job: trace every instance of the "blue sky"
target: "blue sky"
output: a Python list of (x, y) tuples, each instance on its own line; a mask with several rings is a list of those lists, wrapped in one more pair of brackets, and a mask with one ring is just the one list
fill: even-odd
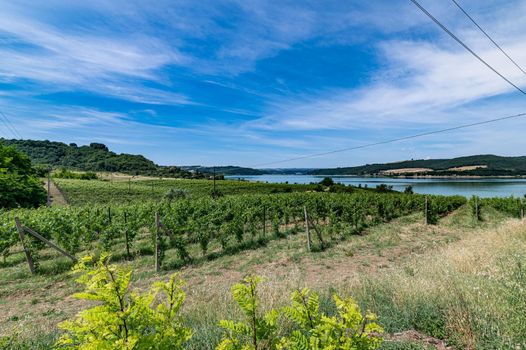
[[(24, 138), (78, 143), (103, 142), (116, 152), (140, 153), (161, 164), (192, 165), (237, 165), (248, 166), (308, 154), (355, 146), (492, 118), (526, 112), (526, 98), (512, 89), (446, 35), (408, 1), (265, 1), (261, 0), (215, 1), (54, 0), (38, 1), (0, 0), (0, 107)], [(366, 149), (280, 164), (280, 167), (328, 167), (419, 158), (449, 157), (474, 154), (526, 155), (526, 119), (510, 121)], [(459, 1), (522, 67), (526, 67), (526, 4), (522, 1)], [(420, 1), (479, 54), (519, 86), (526, 87), (526, 76), (506, 60), (449, 0), (424, 0)], [(0, 137), (15, 137), (0, 123)]]

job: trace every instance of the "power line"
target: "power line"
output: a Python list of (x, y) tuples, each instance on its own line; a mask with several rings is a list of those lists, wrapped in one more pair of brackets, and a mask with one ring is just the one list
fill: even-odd
[(5, 131), (6, 129), (8, 133), (9, 132), (16, 136), (14, 133), (14, 131), (10, 128), (5, 119), (1, 118), (0, 117), (0, 122), (1, 120), (5, 128)]
[(510, 85), (516, 89), (523, 94), (526, 95), (526, 91), (525, 91), (520, 88), (499, 72), (477, 54), (463, 42), (437, 19), (430, 13), (416, 0), (409, 0), (412, 2), (425, 14), (434, 22), (444, 31), (456, 41), (481, 62), (495, 73)]
[(459, 3), (455, 0), (451, 1), (463, 12), (480, 31), (499, 49), (521, 72), (526, 75), (526, 71), (514, 60), (511, 57), (486, 31), (469, 15), (465, 9), (461, 7)]
[(11, 132), (15, 138), (21, 138), (18, 133), (5, 114), (0, 111), (0, 119), (5, 126), (7, 130)]
[(4, 112), (0, 111), (0, 112), (4, 117), (7, 121), (8, 123), (15, 132), (18, 137), (18, 138), (22, 139), (22, 137), (20, 133), (15, 126)]
[[(495, 122), (526, 116), (526, 113), (520, 113), (515, 115), (492, 119), (475, 123), (465, 124), (459, 126), (438, 130), (418, 134), (404, 137), (357, 146), (325, 152), (295, 157), (278, 161), (270, 162), (255, 165), (252, 167), (258, 167), (271, 165), (322, 156), (343, 152), (381, 145), (430, 135), (452, 131)], [(416, 0), (411, 0), (417, 7), (451, 37), (456, 41), (482, 63), (510, 85), (526, 96), (526, 92), (512, 82), (488, 63), (454, 34), (429, 12)], [(489, 35), (483, 31), (490, 40), (511, 60), (511, 59)], [(455, 0), (452, 0), (481, 30), (483, 29), (458, 5)], [(521, 68), (512, 60), (516, 65)]]
[(453, 127), (437, 130), (417, 134), (383, 141), (371, 143), (353, 147), (346, 148), (330, 151), (295, 157), (278, 161), (270, 162), (255, 165), (251, 167), (259, 167), (283, 163), (292, 161), (318, 157), (343, 152), (360, 149), (406, 140), (441, 133), (487, 124), (526, 116), (526, 113), (521, 113), (519, 114), (486, 120), (484, 121), (461, 125)]
[(7, 116), (1, 111), (0, 112), (0, 116), (2, 116), (4, 118), (2, 119), (3, 123), (10, 132), (13, 133), (14, 137), (17, 138), (22, 139), (22, 136), (11, 122)]

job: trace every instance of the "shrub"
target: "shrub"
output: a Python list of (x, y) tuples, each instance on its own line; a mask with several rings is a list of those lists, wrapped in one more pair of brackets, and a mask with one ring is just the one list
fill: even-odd
[(237, 284), (232, 287), (232, 295), (245, 317), (244, 321), (221, 320), (220, 325), (224, 330), (223, 339), (216, 349), (221, 350), (277, 349), (278, 342), (279, 340), (276, 335), (277, 329), (277, 321), (279, 314), (275, 309), (266, 314), (261, 314), (259, 310), (259, 299), (257, 293), (257, 285), (261, 282), (261, 278), (256, 276), (251, 276), (244, 279), (242, 283)]
[(383, 341), (381, 335), (384, 331), (376, 322), (376, 315), (369, 312), (362, 316), (359, 306), (352, 298), (343, 299), (334, 293), (333, 298), (338, 312), (337, 316), (330, 317), (319, 311), (319, 296), (306, 289), (295, 291), (292, 295), (292, 304), (282, 310), (285, 316), (293, 322), (296, 328), (290, 335), (282, 338), (279, 349), (346, 349), (367, 350), (378, 349)]
[[(177, 279), (177, 275), (172, 275), (169, 281), (155, 283), (150, 291), (143, 294), (130, 290), (130, 281), (133, 271), (108, 264), (109, 256), (104, 254), (97, 263), (92, 264), (92, 257), (87, 257), (74, 267), (73, 271), (81, 274), (77, 281), (85, 286), (84, 292), (75, 294), (75, 297), (86, 300), (99, 301), (98, 305), (80, 312), (73, 321), (65, 321), (58, 326), (67, 332), (59, 338), (57, 348), (72, 349), (137, 349), (183, 349), (182, 345), (192, 337), (192, 331), (184, 326), (178, 314), (186, 296), (182, 288), (184, 282)], [(155, 301), (160, 293), (161, 301)]]
[(165, 193), (164, 198), (169, 201), (180, 199), (184, 199), (188, 197), (188, 195), (187, 191), (179, 189), (174, 189), (172, 188)]
[[(259, 300), (257, 292), (257, 285), (262, 281), (260, 277), (250, 276), (232, 288), (232, 295), (244, 314), (245, 320), (237, 322), (229, 320), (220, 320), (220, 325), (224, 330), (223, 339), (216, 350), (246, 350), (269, 349), (284, 350), (317, 349), (345, 349), (368, 350), (378, 349), (384, 340), (381, 336), (383, 329), (375, 322), (376, 316), (371, 313), (362, 314), (359, 307), (352, 298), (342, 299), (336, 293), (333, 297), (338, 312), (337, 316), (328, 316), (319, 310), (319, 299), (318, 294), (311, 292), (307, 289), (299, 290), (292, 293), (292, 304), (279, 310), (272, 310), (264, 315), (259, 312)], [(293, 325), (293, 329), (281, 337), (278, 331), (287, 327), (278, 327), (278, 320), (283, 317), (289, 320)]]

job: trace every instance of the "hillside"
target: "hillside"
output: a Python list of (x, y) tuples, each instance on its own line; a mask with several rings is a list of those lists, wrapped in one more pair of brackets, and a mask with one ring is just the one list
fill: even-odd
[(450, 159), (411, 160), (391, 163), (375, 164), (369, 164), (361, 166), (324, 169), (318, 169), (308, 172), (312, 175), (391, 175), (406, 176), (410, 175), (414, 176), (423, 175), (446, 176), (454, 175), (475, 176), (507, 176), (526, 175), (526, 157), (505, 157), (493, 155), (475, 155)]
[[(266, 168), (258, 169), (246, 167), (234, 166), (215, 166), (215, 173), (220, 174), (227, 176), (231, 176), (238, 175), (242, 176), (261, 175), (304, 175), (315, 169), (299, 168)], [(208, 166), (181, 166), (182, 169), (190, 171), (197, 171), (203, 173), (214, 173), (214, 167)]]
[(182, 166), (181, 169), (189, 171), (204, 173), (213, 173), (214, 171), (218, 174), (227, 175), (225, 176), (232, 175), (262, 175), (267, 173), (262, 170), (258, 169), (248, 168), (236, 166), (219, 166), (215, 167), (205, 166)]
[(0, 138), (0, 143), (14, 146), (19, 150), (29, 155), (34, 165), (46, 165), (54, 168), (58, 168), (62, 167), (75, 170), (86, 171), (103, 171), (120, 172), (135, 175), (166, 176), (173, 177), (203, 177), (201, 175), (190, 172), (174, 166), (167, 167), (158, 165), (141, 155), (123, 154), (118, 154), (110, 151), (106, 145), (99, 143), (91, 143), (90, 145), (78, 146), (75, 143), (67, 144), (61, 142), (6, 139)]

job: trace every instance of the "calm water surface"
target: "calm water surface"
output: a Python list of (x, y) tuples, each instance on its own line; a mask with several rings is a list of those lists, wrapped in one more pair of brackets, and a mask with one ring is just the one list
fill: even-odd
[[(393, 186), (393, 190), (402, 191), (409, 185), (413, 186), (413, 192), (424, 194), (449, 195), (460, 195), (468, 197), (475, 195), (482, 197), (499, 197), (518, 196), (523, 197), (526, 193), (526, 179), (519, 178), (505, 179), (495, 178), (473, 179), (407, 179), (372, 177), (342, 176), (331, 176), (335, 182), (357, 186), (361, 184), (362, 186), (375, 187), (380, 184), (385, 184)], [(322, 180), (324, 176), (297, 175), (258, 175), (256, 176), (226, 176), (230, 179), (243, 179), (251, 181), (257, 181), (273, 183), (306, 184), (313, 182), (318, 182)]]

